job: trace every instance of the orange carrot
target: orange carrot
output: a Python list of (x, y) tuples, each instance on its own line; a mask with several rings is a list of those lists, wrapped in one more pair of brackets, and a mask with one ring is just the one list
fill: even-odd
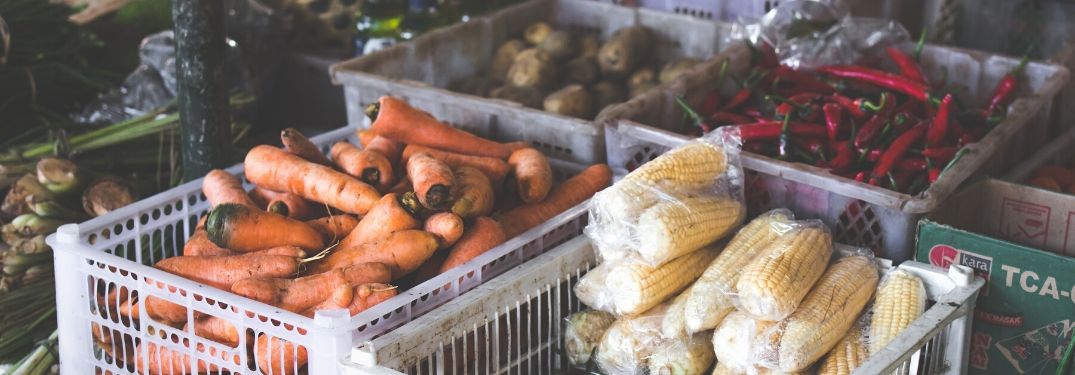
[[(203, 360), (195, 360), (197, 368), (191, 368), (191, 358), (187, 349), (175, 350), (165, 346), (160, 346), (150, 341), (143, 341), (141, 345), (145, 345), (145, 354), (149, 356), (143, 359), (143, 350), (140, 346), (133, 353), (136, 358), (136, 368), (138, 373), (154, 375), (163, 374), (172, 375), (202, 373), (211, 372), (216, 373), (222, 370), (219, 366), (207, 363)], [(206, 354), (226, 363), (234, 363), (236, 368), (240, 368), (240, 356), (208, 347), (202, 344), (197, 344), (195, 351), (201, 354)], [(183, 344), (173, 344), (180, 346), (187, 346)]]
[[(231, 347), (238, 347), (240, 339), (239, 333), (235, 325), (226, 319), (215, 316), (206, 315), (196, 319), (193, 322), (193, 328), (196, 335)], [(191, 322), (187, 322), (187, 325), (184, 330), (191, 328)]]
[(294, 279), (278, 278), (253, 278), (238, 281), (232, 285), (230, 290), (235, 294), (278, 307), (284, 310), (300, 313), (327, 300), (339, 301), (339, 307), (344, 307), (351, 302), (349, 295), (341, 295), (341, 289), (350, 290), (350, 286), (367, 283), (388, 283), (392, 275), (389, 267), (380, 263), (359, 263), (353, 265), (332, 270), (326, 272)]
[(310, 162), (327, 166), (331, 166), (331, 163), (321, 150), (300, 132), (293, 128), (287, 128), (281, 131), (281, 141), (286, 151)]
[(355, 315), (391, 298), (398, 294), (397, 288), (391, 285), (379, 283), (367, 283), (348, 288), (352, 297), (350, 303), (341, 306), (335, 301), (327, 300), (323, 303), (308, 310), (303, 315), (313, 318), (317, 310), (327, 309), (344, 308), (348, 309), (350, 315)]
[(301, 221), (235, 204), (221, 204), (212, 209), (207, 219), (206, 228), (211, 241), (221, 247), (240, 252), (250, 252), (273, 247), (289, 245), (296, 246), (306, 250), (320, 250), (325, 246), (320, 233)]
[(250, 198), (238, 178), (220, 169), (213, 169), (203, 178), (202, 189), (203, 193), (212, 207), (222, 203), (234, 203), (260, 209)]
[(451, 170), (448, 166), (426, 153), (418, 153), (410, 157), (407, 163), (407, 174), (413, 185), (418, 198), (424, 207), (434, 210), (438, 210), (450, 204), (450, 195), (451, 189), (454, 184), (454, 177)]
[(402, 158), (404, 165), (414, 154), (421, 153), (427, 153), (446, 164), (454, 170), (464, 166), (475, 168), (484, 173), (490, 181), (496, 184), (503, 180), (510, 170), (509, 164), (500, 159), (488, 157), (474, 156), (444, 151), (426, 147), (414, 145), (407, 145), (403, 152)]
[(379, 136), (375, 132), (367, 129), (359, 128), (356, 131), (356, 136), (359, 142), (358, 143), (364, 148), (368, 148), (373, 142), (374, 137), (375, 138)]
[(552, 186), (553, 180), (552, 171), (547, 158), (538, 150), (531, 148), (523, 148), (512, 153), (508, 161), (513, 171), (516, 183), (517, 192), (524, 203), (535, 203), (544, 200)]
[[(325, 213), (325, 208), (321, 205), (307, 200), (295, 194), (269, 190), (260, 187), (256, 187), (250, 191), (256, 202), (263, 202), (267, 212), (272, 212), (300, 220), (304, 220), (315, 217)], [(274, 212), (274, 205), (283, 205), (283, 210), (278, 209)]]
[(440, 269), (447, 256), (448, 251), (444, 250), (438, 250), (416, 270), (407, 276), (404, 280), (400, 281), (401, 285), (415, 286), (427, 281), (440, 274)]
[(315, 263), (311, 268), (310, 273), (314, 274), (362, 263), (374, 262), (383, 263), (392, 270), (393, 280), (397, 279), (415, 270), (435, 252), (439, 245), (436, 235), (420, 230), (404, 230), (392, 233), (382, 241), (358, 245), (353, 247), (341, 248), (325, 258)]
[(296, 258), (304, 258), (307, 256), (307, 252), (295, 246), (285, 245), (257, 251), (244, 254), (255, 255), (281, 255)]
[(516, 236), (546, 221), (568, 209), (587, 200), (595, 193), (609, 186), (613, 174), (606, 164), (596, 164), (587, 168), (579, 174), (565, 181), (551, 190), (545, 200), (541, 202), (522, 205), (505, 213), (500, 216), (500, 222), (503, 223), (505, 232), (509, 238)]
[(271, 146), (259, 145), (249, 151), (244, 162), (246, 175), (249, 181), (267, 189), (292, 193), (313, 201), (329, 205), (345, 212), (362, 215), (366, 213), (380, 197), (376, 189), (350, 176), (327, 167), (311, 163)]
[(361, 149), (345, 141), (340, 141), (333, 145), (330, 154), (335, 165), (348, 174), (370, 185), (377, 187), (381, 192), (391, 187), (394, 179), (394, 171), (391, 163), (387, 157), (377, 151), (366, 149)]
[(306, 221), (307, 224), (322, 235), (322, 239), (328, 244), (334, 243), (346, 237), (355, 227), (359, 221), (355, 216), (346, 214), (332, 215), (317, 219)]
[(528, 148), (532, 146), (527, 142), (523, 141), (522, 141), (514, 141), (516, 142), (511, 142), (505, 143), (503, 144), (513, 152), (519, 150), (519, 149)]
[(506, 241), (509, 237), (505, 235), (500, 223), (488, 217), (478, 217), (474, 221), (464, 232), (462, 237), (451, 250), (441, 267), (440, 272), (442, 273), (460, 265), (476, 257)]
[(391, 193), (384, 196), (339, 244), (338, 249), (352, 247), (380, 240), (396, 231), (419, 228), (420, 222), (414, 217), (418, 204), (412, 193), (402, 196)]
[(453, 170), (455, 181), (451, 195), (453, 202), (450, 211), (464, 218), (470, 218), (487, 215), (492, 212), (495, 201), (495, 194), (492, 185), (487, 177), (476, 169), (464, 166)]
[(511, 147), (503, 144), (485, 139), (459, 129), (453, 128), (437, 120), (428, 114), (411, 106), (399, 99), (388, 96), (382, 96), (378, 102), (370, 105), (365, 112), (372, 121), (371, 129), (381, 136), (401, 143), (425, 146), (458, 153), (492, 157), (504, 159), (508, 157), (512, 151)]
[(437, 236), (441, 249), (449, 248), (458, 241), (464, 231), (464, 224), (462, 218), (455, 214), (447, 212), (441, 212), (430, 216), (424, 223), (424, 230)]
[(389, 161), (395, 164), (399, 163), (403, 149), (403, 145), (399, 143), (380, 136), (375, 136), (367, 143), (363, 143), (365, 149), (376, 151), (380, 153), (389, 159)]
[(207, 231), (203, 229), (197, 229), (186, 242), (182, 251), (182, 255), (187, 256), (208, 256), (231, 255), (237, 254), (230, 250), (218, 246), (209, 240)]
[(299, 373), (299, 369), (303, 367), (308, 361), (308, 353), (305, 346), (298, 346), (286, 340), (263, 333), (258, 335), (255, 345), (255, 350), (254, 354), (257, 365), (262, 374), (271, 375), (293, 375)]

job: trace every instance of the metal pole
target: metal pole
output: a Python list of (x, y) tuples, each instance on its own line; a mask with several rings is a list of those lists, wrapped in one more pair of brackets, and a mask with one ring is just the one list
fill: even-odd
[(173, 14), (175, 29), (178, 108), (181, 123), (183, 172), (185, 181), (200, 178), (213, 168), (224, 166), (228, 161), (231, 144), (230, 131), (230, 118), (227, 89), (224, 77), (225, 34), (223, 0), (173, 0)]

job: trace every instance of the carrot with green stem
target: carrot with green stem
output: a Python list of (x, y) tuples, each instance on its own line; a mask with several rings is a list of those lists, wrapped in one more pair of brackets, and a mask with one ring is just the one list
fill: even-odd
[(536, 203), (526, 204), (515, 208), (501, 215), (499, 219), (508, 237), (514, 237), (589, 199), (595, 193), (609, 186), (612, 176), (611, 168), (604, 164), (597, 164), (591, 166), (552, 189), (544, 201)]
[(471, 167), (483, 172), (492, 183), (497, 184), (503, 181), (506, 175), (510, 172), (511, 168), (504, 160), (488, 157), (474, 156), (439, 150), (427, 147), (414, 145), (409, 145), (404, 149), (402, 159), (405, 165), (410, 157), (418, 153), (427, 153), (436, 159), (441, 161), (454, 170), (461, 167)]
[(455, 184), (452, 189), (451, 198), (453, 202), (450, 211), (464, 218), (470, 218), (489, 215), (492, 211), (496, 198), (493, 186), (489, 179), (477, 169), (464, 166), (453, 169)]
[(415, 218), (419, 204), (413, 193), (401, 195), (391, 193), (384, 196), (369, 212), (366, 216), (362, 218), (346, 237), (341, 240), (338, 249), (353, 247), (363, 244), (377, 241), (396, 231), (420, 228), (420, 222)]
[(202, 187), (202, 191), (211, 207), (224, 203), (233, 203), (260, 209), (261, 207), (251, 200), (238, 178), (231, 174), (219, 169), (214, 169), (207, 173), (203, 180)]
[(251, 278), (238, 281), (231, 286), (230, 290), (235, 294), (297, 313), (301, 313), (327, 300), (337, 301), (340, 308), (350, 303), (350, 297), (344, 292), (354, 285), (369, 283), (386, 283), (391, 281), (392, 273), (389, 267), (381, 263), (358, 263), (352, 265), (294, 279), (280, 278)]
[(315, 202), (325, 204), (348, 213), (363, 215), (381, 198), (376, 189), (346, 174), (334, 170), (328, 167), (308, 162), (275, 147), (261, 145), (253, 148), (249, 151), (244, 162), (247, 179), (252, 183), (270, 190), (292, 193)]
[(215, 244), (221, 247), (240, 252), (250, 252), (273, 247), (289, 245), (296, 246), (305, 250), (315, 250), (319, 251), (325, 246), (321, 234), (303, 222), (283, 216), (270, 213), (235, 204), (221, 204), (211, 210), (206, 223), (206, 228), (210, 240)]
[(437, 120), (427, 113), (413, 107), (398, 98), (383, 96), (375, 103), (369, 105), (366, 110), (366, 114), (372, 121), (371, 129), (381, 136), (403, 143), (424, 146), (458, 153), (506, 159), (516, 146), (504, 144), (479, 137), (463, 130), (457, 129)]
[(440, 249), (449, 248), (458, 241), (464, 232), (464, 226), (463, 219), (459, 216), (453, 213), (447, 212), (441, 212), (433, 215), (426, 219), (423, 229), (427, 232), (436, 235), (440, 243)]
[(321, 150), (299, 131), (293, 128), (287, 128), (281, 131), (281, 141), (283, 146), (286, 151), (310, 162), (326, 166), (331, 166), (331, 162), (321, 151)]
[(356, 227), (359, 221), (355, 216), (347, 214), (342, 214), (338, 215), (333, 215), (306, 221), (306, 224), (321, 234), (325, 243), (330, 244), (343, 239)]
[(552, 186), (553, 180), (551, 167), (547, 158), (538, 150), (531, 148), (525, 148), (513, 152), (509, 158), (508, 162), (514, 173), (517, 191), (520, 197), (524, 203), (535, 203), (544, 200)]
[(330, 152), (331, 157), (336, 166), (348, 174), (366, 183), (376, 187), (379, 191), (384, 191), (391, 187), (394, 181), (394, 172), (392, 164), (387, 157), (377, 151), (366, 149), (361, 149), (347, 142), (342, 141), (334, 144)]
[(340, 308), (346, 308), (351, 316), (355, 315), (391, 298), (397, 295), (398, 291), (397, 287), (391, 285), (380, 283), (367, 283), (348, 288), (352, 297), (350, 303), (340, 307), (335, 301), (327, 301), (304, 312), (303, 315), (313, 318), (317, 310)]
[(478, 256), (504, 242), (509, 238), (498, 221), (487, 217), (478, 217), (473, 222), (464, 232), (460, 239), (451, 250), (442, 265), (440, 271), (442, 273), (458, 266)]
[(351, 247), (341, 248), (326, 257), (313, 263), (310, 270), (311, 275), (357, 264), (373, 262), (386, 264), (392, 271), (393, 280), (404, 276), (420, 267), (422, 263), (429, 259), (439, 246), (439, 242), (436, 236), (431, 233), (420, 230), (405, 230), (392, 233), (381, 241), (362, 244)]
[(444, 163), (436, 159), (427, 153), (419, 153), (411, 156), (407, 162), (407, 174), (412, 183), (420, 203), (425, 207), (433, 210), (437, 210), (447, 207), (450, 203), (450, 193), (455, 180), (450, 168)]

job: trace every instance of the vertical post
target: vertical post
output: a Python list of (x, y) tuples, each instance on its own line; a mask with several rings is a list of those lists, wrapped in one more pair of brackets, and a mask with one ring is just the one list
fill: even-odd
[(228, 105), (228, 95), (224, 75), (225, 33), (223, 0), (173, 0), (173, 16), (175, 28), (176, 56), (177, 98), (181, 127), (183, 173), (185, 181), (200, 178), (213, 168), (222, 166), (228, 161), (230, 145), (230, 115)]

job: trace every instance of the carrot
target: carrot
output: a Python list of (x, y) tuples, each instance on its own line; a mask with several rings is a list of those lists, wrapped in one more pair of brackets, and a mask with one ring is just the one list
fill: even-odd
[(235, 255), (236, 253), (230, 250), (218, 246), (209, 240), (207, 231), (203, 229), (197, 229), (185, 243), (182, 251), (182, 255), (187, 256), (208, 256)]
[(356, 131), (356, 137), (358, 140), (360, 145), (364, 148), (368, 148), (373, 142), (374, 138), (378, 137), (377, 133), (368, 129), (358, 128)]
[(425, 146), (458, 153), (506, 159), (513, 150), (510, 146), (482, 138), (465, 131), (451, 127), (437, 120), (428, 114), (411, 106), (402, 100), (388, 96), (382, 96), (377, 102), (370, 105), (365, 112), (372, 121), (371, 129), (381, 136), (401, 143)]
[[(141, 345), (146, 345), (144, 354), (148, 356), (143, 359), (143, 350), (140, 346), (133, 353), (136, 358), (136, 368), (138, 373), (154, 375), (163, 374), (171, 375), (201, 373), (211, 372), (216, 373), (222, 370), (219, 366), (207, 363), (203, 360), (196, 360), (196, 368), (191, 368), (191, 358), (187, 349), (175, 350), (165, 346), (161, 346), (151, 341), (143, 341)], [(203, 354), (207, 353), (211, 356), (226, 363), (230, 362), (235, 364), (237, 369), (240, 365), (240, 356), (236, 354), (229, 355), (228, 352), (218, 350), (201, 344), (196, 344), (196, 352)], [(174, 345), (187, 346), (184, 344), (172, 344)]]
[(444, 250), (438, 250), (416, 270), (407, 276), (404, 280), (400, 281), (400, 285), (415, 286), (429, 280), (440, 274), (440, 269), (447, 256), (448, 251)]
[(299, 373), (299, 369), (305, 365), (308, 361), (308, 353), (305, 346), (298, 346), (286, 340), (263, 333), (258, 335), (255, 345), (255, 359), (258, 367), (262, 374), (271, 375), (293, 375)]
[(1028, 182), (1029, 185), (1037, 187), (1043, 189), (1058, 192), (1062, 192), (1061, 187), (1056, 181), (1051, 178), (1047, 176), (1039, 176), (1032, 179)]
[(250, 199), (238, 178), (220, 169), (214, 169), (207, 173), (202, 184), (202, 191), (211, 206), (215, 206), (224, 203), (233, 203), (248, 206), (254, 208), (261, 208)]
[(345, 141), (340, 141), (333, 145), (330, 154), (335, 165), (348, 174), (370, 185), (377, 187), (381, 192), (391, 187), (394, 179), (394, 173), (392, 165), (387, 157), (377, 151), (366, 149), (361, 149)]
[[(215, 316), (207, 315), (193, 320), (193, 328), (196, 335), (231, 347), (238, 347), (240, 339), (239, 333), (235, 325), (231, 322), (225, 319)], [(188, 321), (184, 330), (190, 330), (192, 323)]]
[(495, 201), (495, 193), (489, 179), (476, 169), (468, 167), (461, 167), (453, 170), (456, 183), (452, 191), (452, 198), (453, 202), (450, 211), (464, 218), (470, 218), (487, 215), (492, 212)]
[(341, 248), (325, 258), (315, 263), (310, 272), (314, 274), (362, 263), (374, 262), (383, 263), (392, 270), (393, 281), (415, 270), (435, 252), (439, 245), (435, 235), (421, 230), (404, 230), (392, 233), (382, 241), (358, 245), (353, 247)]
[(425, 207), (434, 210), (438, 210), (450, 204), (450, 192), (455, 180), (451, 170), (448, 166), (426, 153), (419, 153), (411, 156), (407, 163), (407, 174), (411, 181), (420, 203)]
[(415, 154), (420, 153), (427, 153), (446, 164), (454, 170), (464, 166), (475, 168), (484, 173), (492, 183), (497, 183), (503, 180), (510, 170), (509, 164), (500, 159), (488, 157), (474, 156), (444, 151), (426, 147), (414, 145), (409, 145), (404, 149), (402, 157), (404, 164)]
[(397, 295), (398, 291), (397, 288), (391, 285), (379, 283), (367, 283), (352, 287), (347, 289), (352, 297), (350, 303), (340, 306), (334, 301), (328, 300), (321, 304), (310, 309), (302, 314), (308, 317), (313, 318), (317, 310), (341, 308), (346, 308), (352, 316), (368, 309)]
[(514, 141), (516, 142), (511, 142), (505, 143), (503, 144), (513, 152), (524, 148), (530, 148), (531, 146), (528, 142), (522, 141)]
[(338, 249), (352, 247), (371, 242), (377, 241), (396, 231), (419, 228), (420, 222), (414, 217), (418, 204), (412, 194), (406, 194), (402, 196), (391, 193), (384, 196), (339, 244)]
[(405, 174), (400, 177), (398, 182), (391, 188), (389, 189), (387, 193), (390, 193), (402, 195), (402, 194), (413, 191), (413, 187), (411, 181)]
[(516, 183), (517, 192), (524, 203), (535, 203), (544, 200), (552, 186), (553, 180), (552, 171), (547, 158), (538, 150), (531, 148), (523, 148), (512, 153), (508, 161), (513, 171)]
[[(295, 246), (285, 245), (257, 251), (244, 254), (253, 255), (281, 255), (296, 258), (306, 258), (307, 252)], [(241, 255), (240, 253), (235, 255)]]
[(596, 164), (587, 168), (577, 175), (565, 181), (551, 190), (544, 201), (537, 203), (525, 204), (500, 215), (500, 222), (503, 223), (505, 232), (509, 238), (516, 236), (546, 221), (568, 209), (587, 200), (595, 193), (609, 186), (612, 176), (611, 170), (606, 164)]
[(1075, 184), (1075, 175), (1069, 170), (1060, 166), (1052, 165), (1045, 165), (1036, 169), (1032, 175), (1033, 178), (1048, 177), (1057, 183), (1060, 187), (1064, 187)]
[(436, 235), (440, 243), (440, 249), (448, 248), (457, 242), (464, 232), (464, 224), (462, 218), (455, 214), (447, 212), (443, 212), (434, 214), (427, 219), (424, 224), (423, 230)]
[(327, 167), (311, 163), (271, 146), (259, 145), (249, 151), (244, 162), (247, 179), (257, 185), (267, 189), (292, 193), (315, 202), (322, 203), (352, 214), (364, 215), (380, 197), (376, 189), (350, 176)]
[(505, 234), (500, 223), (488, 217), (478, 217), (473, 222), (464, 232), (462, 237), (450, 251), (446, 259), (440, 268), (440, 272), (442, 273), (458, 266), (478, 256), (504, 242), (509, 238)]
[(281, 141), (283, 146), (286, 151), (310, 162), (327, 166), (331, 166), (330, 160), (323, 154), (319, 148), (315, 145), (299, 131), (293, 128), (287, 128), (281, 131)]
[(394, 164), (399, 163), (403, 150), (404, 145), (381, 136), (375, 136), (367, 143), (363, 143), (365, 149), (378, 152), (385, 156), (388, 160)]
[(359, 221), (355, 216), (346, 214), (326, 216), (322, 218), (306, 221), (307, 224), (322, 235), (322, 239), (328, 244), (334, 243), (346, 237), (355, 227)]
[(386, 283), (390, 281), (392, 274), (389, 267), (381, 263), (358, 263), (352, 265), (309, 276), (294, 279), (278, 278), (252, 278), (238, 281), (232, 285), (230, 290), (235, 294), (290, 311), (300, 313), (327, 300), (347, 299), (340, 303), (341, 307), (350, 303), (349, 297), (339, 295), (341, 289), (349, 289), (350, 286), (367, 283)]
[(221, 247), (240, 252), (249, 252), (273, 247), (289, 245), (296, 246), (306, 250), (320, 250), (325, 246), (320, 233), (301, 221), (235, 204), (222, 204), (213, 208), (209, 214), (206, 225), (209, 238), (213, 243)]

